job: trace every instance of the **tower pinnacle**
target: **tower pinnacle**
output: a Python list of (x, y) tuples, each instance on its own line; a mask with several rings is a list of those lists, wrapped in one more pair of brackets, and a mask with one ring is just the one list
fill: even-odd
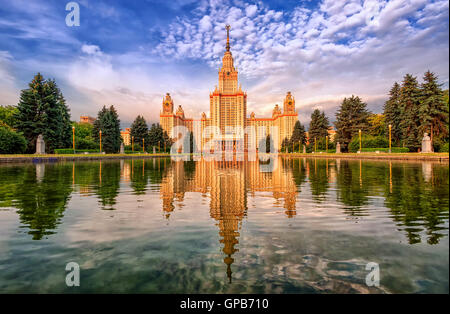
[(229, 35), (230, 25), (227, 24), (225, 28), (226, 28), (227, 32), (227, 38), (226, 51), (230, 51)]

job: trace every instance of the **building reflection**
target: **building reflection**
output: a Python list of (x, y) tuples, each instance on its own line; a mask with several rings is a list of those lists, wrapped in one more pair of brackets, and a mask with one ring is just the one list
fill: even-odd
[(208, 161), (202, 160), (191, 164), (182, 161), (172, 162), (167, 174), (163, 179), (160, 189), (160, 194), (166, 219), (174, 210), (176, 201), (182, 203), (185, 192), (197, 192), (209, 196), (210, 217), (215, 220), (219, 230), (220, 241), (225, 263), (227, 267), (226, 273), (230, 283), (232, 279), (232, 271), (231, 266), (234, 261), (233, 255), (238, 251), (238, 245), (243, 218), (248, 214), (247, 197), (257, 192), (271, 192), (276, 204), (284, 208), (288, 218), (296, 215), (296, 205), (297, 187), (290, 167), (282, 163), (272, 172), (261, 172), (259, 161)]

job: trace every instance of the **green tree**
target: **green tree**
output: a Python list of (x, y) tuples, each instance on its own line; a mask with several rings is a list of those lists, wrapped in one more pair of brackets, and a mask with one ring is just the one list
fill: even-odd
[(130, 136), (134, 137), (134, 142), (139, 144), (142, 145), (143, 139), (145, 140), (145, 144), (147, 148), (148, 147), (149, 133), (148, 127), (146, 121), (143, 116), (138, 115), (134, 121), (131, 126), (130, 135)]
[(314, 138), (317, 138), (317, 140), (324, 138), (328, 135), (328, 130), (330, 126), (328, 118), (324, 115), (326, 114), (317, 109), (315, 109), (311, 115), (311, 119), (308, 132), (309, 136), (310, 139), (314, 140)]
[(117, 113), (113, 105), (108, 108), (107, 109), (105, 105), (98, 113), (97, 119), (94, 122), (92, 137), (94, 138), (97, 143), (99, 143), (99, 131), (102, 130), (102, 150), (108, 153), (116, 153), (119, 151), (121, 142), (122, 141), (120, 131), (120, 121)]
[(402, 131), (402, 139), (405, 147), (408, 147), (412, 151), (416, 151), (420, 146), (419, 130), (421, 122), (420, 121), (419, 109), (420, 105), (420, 91), (418, 85), (417, 79), (410, 74), (406, 74), (403, 80), (399, 99), (401, 115), (400, 127)]
[(294, 126), (294, 129), (292, 133), (290, 140), (291, 144), (293, 142), (296, 144), (300, 142), (301, 144), (305, 144), (306, 142), (306, 135), (304, 126), (302, 125), (300, 121), (297, 120)]
[(158, 147), (159, 144), (161, 149), (162, 150), (163, 150), (165, 146), (166, 150), (166, 151), (170, 149), (172, 142), (167, 134), (168, 133), (164, 131), (159, 123), (153, 123), (149, 131), (149, 145), (152, 146)]
[(348, 151), (348, 145), (353, 137), (358, 135), (358, 131), (360, 130), (365, 133), (369, 130), (370, 126), (368, 119), (371, 113), (366, 109), (368, 104), (364, 103), (358, 96), (352, 96), (349, 98), (344, 98), (342, 103), (336, 114), (336, 123), (335, 121), (336, 131), (335, 142), (340, 142), (342, 151)]
[(98, 149), (99, 145), (95, 142), (92, 136), (93, 130), (93, 125), (89, 123), (82, 123), (72, 122), (72, 126), (75, 127), (75, 143), (76, 149)]
[(16, 106), (12, 106), (11, 105), (7, 106), (0, 106), (0, 123), (2, 123), (11, 127), (15, 127), (13, 126), (16, 125), (16, 121), (14, 117), (17, 115), (18, 110)]
[(24, 153), (27, 147), (27, 143), (25, 138), (21, 134), (16, 132), (11, 128), (5, 124), (2, 125), (0, 121), (0, 154), (17, 154)]
[(389, 92), (389, 99), (385, 102), (384, 107), (383, 115), (385, 116), (385, 122), (386, 134), (389, 135), (389, 125), (391, 125), (392, 142), (398, 145), (402, 138), (402, 132), (400, 124), (402, 119), (402, 115), (400, 103), (400, 91), (401, 87), (396, 81)]
[(51, 153), (57, 148), (64, 148), (69, 147), (72, 139), (71, 132), (70, 114), (64, 98), (54, 80), (45, 80), (39, 72), (30, 83), (28, 89), (22, 90), (19, 103), (17, 107), (17, 111), (14, 115), (15, 124), (15, 128), (23, 133), (28, 142), (27, 152), (32, 152), (35, 150), (36, 140), (39, 134), (43, 134), (46, 145), (46, 150)]
[(433, 140), (434, 134), (438, 137), (447, 137), (448, 133), (449, 113), (447, 104), (445, 103), (444, 94), (436, 76), (433, 72), (427, 71), (423, 76), (424, 81), (421, 85), (420, 90), (420, 97), (419, 116), (420, 118), (419, 137), (428, 131)]
[(385, 116), (382, 114), (371, 114), (368, 119), (370, 125), (369, 134), (373, 136), (384, 136), (385, 134)]

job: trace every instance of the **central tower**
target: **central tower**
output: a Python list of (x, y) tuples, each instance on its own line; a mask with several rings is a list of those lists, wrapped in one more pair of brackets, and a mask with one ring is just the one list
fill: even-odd
[(219, 86), (215, 88), (214, 92), (210, 94), (210, 102), (211, 124), (219, 128), (222, 136), (216, 135), (217, 145), (222, 145), (222, 148), (235, 149), (237, 144), (243, 148), (244, 142), (244, 137), (243, 132), (237, 132), (238, 129), (245, 129), (246, 125), (246, 119), (247, 95), (242, 90), (241, 86), (238, 87), (238, 72), (234, 65), (233, 57), (230, 48), (230, 26), (226, 25), (227, 36), (226, 49), (222, 61), (222, 65), (219, 69)]

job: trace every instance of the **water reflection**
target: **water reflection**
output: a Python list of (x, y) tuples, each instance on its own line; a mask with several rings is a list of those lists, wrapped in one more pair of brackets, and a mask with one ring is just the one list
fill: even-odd
[[(385, 218), (385, 213), (397, 228), (389, 232), (403, 234), (411, 245), (421, 243), (435, 245), (448, 236), (449, 194), (449, 168), (447, 164), (428, 163), (410, 163), (331, 159), (286, 158), (280, 159), (274, 172), (261, 172), (259, 162), (241, 161), (222, 162), (192, 161), (185, 162), (166, 159), (155, 159), (25, 165), (0, 166), (0, 208), (16, 208), (20, 221), (20, 230), (28, 233), (33, 240), (41, 240), (56, 232), (73, 193), (98, 199), (98, 209), (121, 211), (127, 207), (118, 199), (120, 195), (129, 194), (141, 199), (153, 191), (159, 194), (160, 203), (143, 203), (143, 207), (157, 207), (168, 223), (177, 219), (176, 210), (186, 206), (186, 193), (194, 193), (208, 204), (210, 220), (215, 224), (220, 243), (223, 266), (229, 282), (233, 281), (234, 264), (240, 248), (239, 244), (245, 232), (243, 226), (254, 210), (272, 210), (271, 214), (279, 215), (291, 221), (310, 218), (311, 213), (324, 220), (336, 213), (332, 211), (337, 209), (346, 220), (336, 223), (336, 227), (351, 229), (350, 224)], [(329, 208), (330, 212), (315, 211), (316, 207)], [(264, 205), (249, 205), (251, 200), (258, 200)]]

